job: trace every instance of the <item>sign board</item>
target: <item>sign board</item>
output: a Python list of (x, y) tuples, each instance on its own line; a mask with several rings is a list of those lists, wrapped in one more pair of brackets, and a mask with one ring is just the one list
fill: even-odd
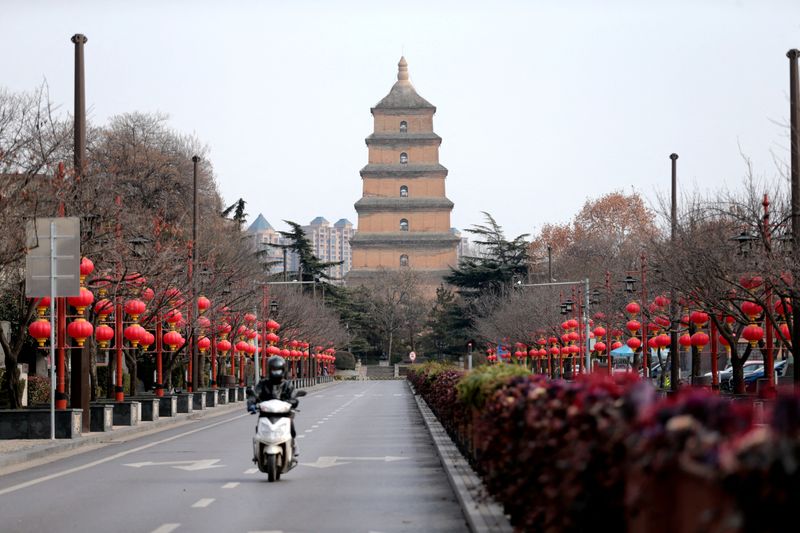
[[(26, 244), (28, 251), (26, 258), (26, 296), (30, 298), (51, 296), (51, 274), (55, 279), (55, 297), (79, 296), (80, 292), (80, 223), (78, 217), (58, 217), (56, 218), (38, 218), (28, 221), (26, 228)], [(51, 273), (51, 265), (55, 266)], [(54, 230), (52, 236), (51, 226)]]
[(413, 362), (416, 358), (416, 353), (413, 351), (409, 353), (409, 359)]

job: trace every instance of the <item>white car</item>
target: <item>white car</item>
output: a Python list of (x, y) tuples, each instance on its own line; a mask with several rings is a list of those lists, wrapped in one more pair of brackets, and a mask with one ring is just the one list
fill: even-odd
[[(743, 375), (746, 376), (756, 372), (763, 371), (764, 362), (760, 360), (750, 360), (745, 362), (743, 368)], [(731, 379), (733, 370), (732, 366), (729, 363), (724, 369), (719, 371), (719, 382), (721, 383)], [(710, 379), (712, 378), (712, 373), (708, 371), (704, 376)]]

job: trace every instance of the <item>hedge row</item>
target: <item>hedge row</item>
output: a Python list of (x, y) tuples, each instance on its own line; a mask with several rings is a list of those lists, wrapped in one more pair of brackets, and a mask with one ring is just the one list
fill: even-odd
[(792, 502), (800, 501), (800, 398), (792, 395), (778, 398), (767, 415), (768, 424), (755, 425), (752, 403), (734, 403), (706, 391), (688, 389), (668, 398), (658, 398), (653, 388), (633, 375), (609, 376), (589, 375), (567, 382), (519, 372), (515, 365), (484, 366), (468, 373), (434, 364), (415, 369), (408, 377), (484, 480), (490, 492), (503, 504), (517, 531), (587, 531), (591, 530), (667, 532), (701, 530), (705, 532), (782, 531), (795, 520)]

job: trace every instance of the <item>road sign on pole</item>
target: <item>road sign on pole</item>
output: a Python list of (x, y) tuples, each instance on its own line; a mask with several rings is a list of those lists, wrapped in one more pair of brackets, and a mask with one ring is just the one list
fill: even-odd
[[(28, 252), (26, 256), (26, 296), (30, 298), (80, 296), (80, 225), (78, 217), (58, 217), (56, 218), (39, 218), (29, 221), (26, 228)], [(51, 288), (51, 277), (55, 285)], [(54, 290), (55, 294), (50, 293)]]
[(75, 217), (60, 217), (58, 218), (38, 218), (27, 223), (26, 234), (28, 252), (26, 256), (26, 296), (30, 298), (50, 297), (51, 305), (50, 373), (51, 387), (50, 393), (51, 403), (51, 440), (55, 439), (55, 334), (56, 327), (55, 312), (56, 297), (80, 296), (80, 226), (79, 219)]

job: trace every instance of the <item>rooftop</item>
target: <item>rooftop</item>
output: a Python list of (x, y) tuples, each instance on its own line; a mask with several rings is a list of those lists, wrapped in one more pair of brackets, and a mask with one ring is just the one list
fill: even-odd
[(406, 59), (402, 56), (398, 64), (397, 82), (393, 86), (387, 96), (377, 103), (373, 109), (415, 109), (425, 108), (435, 110), (435, 107), (423, 98), (419, 96), (409, 80), (408, 68)]
[(246, 231), (250, 233), (256, 233), (271, 230), (275, 230), (260, 212), (259, 214), (253, 223), (248, 227)]

